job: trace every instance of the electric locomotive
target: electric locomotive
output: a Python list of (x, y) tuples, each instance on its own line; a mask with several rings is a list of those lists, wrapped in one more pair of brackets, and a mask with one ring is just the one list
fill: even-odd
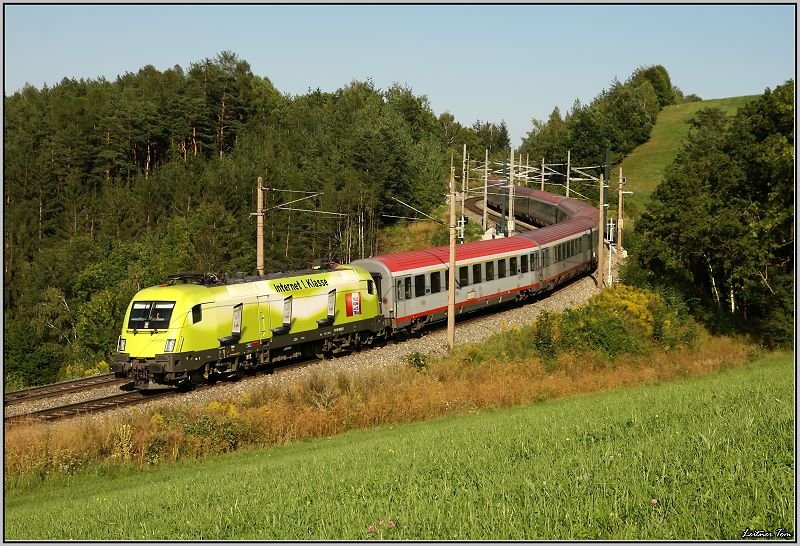
[(126, 313), (114, 360), (111, 367), (116, 376), (132, 378), (135, 387), (142, 390), (169, 387), (190, 387), (216, 377), (234, 374), (282, 359), (314, 354), (318, 356), (340, 354), (371, 341), (384, 330), (380, 302), (371, 275), (360, 267), (337, 266), (327, 269), (317, 269), (245, 279), (220, 279), (210, 274), (178, 274), (169, 276), (164, 284), (140, 290), (134, 297)]

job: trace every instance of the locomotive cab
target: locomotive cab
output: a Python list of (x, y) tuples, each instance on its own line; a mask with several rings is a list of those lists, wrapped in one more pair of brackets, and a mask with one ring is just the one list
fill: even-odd
[(111, 368), (116, 377), (132, 379), (137, 388), (142, 389), (164, 388), (165, 385), (181, 383), (190, 379), (188, 373), (169, 373), (170, 377), (165, 376), (165, 369), (175, 370), (180, 358), (186, 337), (195, 329), (194, 323), (201, 321), (203, 306), (169, 286), (161, 286), (146, 289), (139, 292), (132, 301), (125, 316), (118, 342), (117, 350)]

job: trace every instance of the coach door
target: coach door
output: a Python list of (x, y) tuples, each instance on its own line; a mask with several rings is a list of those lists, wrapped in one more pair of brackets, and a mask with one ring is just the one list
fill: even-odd
[(378, 298), (379, 311), (382, 315), (383, 311), (383, 304), (386, 296), (382, 282), (382, 274), (374, 272), (370, 272), (372, 278), (374, 283)]
[(395, 277), (395, 318), (401, 318), (410, 314), (410, 300), (412, 296), (412, 280), (410, 274), (409, 276)]

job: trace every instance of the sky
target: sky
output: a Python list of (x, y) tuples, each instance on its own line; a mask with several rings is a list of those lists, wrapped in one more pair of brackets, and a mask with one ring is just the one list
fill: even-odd
[(115, 80), (117, 76), (151, 64), (161, 71), (178, 65), (184, 68), (228, 50), (249, 63), (254, 74), (268, 78), (281, 93), (300, 95), (314, 88), (332, 92), (356, 80), (371, 80), (384, 91), (397, 82), (426, 97), (436, 116), (449, 111), (462, 125), (470, 126), (477, 121), (506, 122), (515, 147), (532, 127), (532, 119), (546, 120), (555, 107), (566, 114), (577, 99), (587, 105), (616, 79), (624, 82), (638, 67), (664, 65), (676, 87), (708, 99), (760, 94), (796, 77), (796, 5), (766, 5), (715, 4), (702, 5), (252, 5), (26, 5), (4, 4), (4, 93), (9, 96), (27, 83), (38, 88), (55, 85), (65, 77)]

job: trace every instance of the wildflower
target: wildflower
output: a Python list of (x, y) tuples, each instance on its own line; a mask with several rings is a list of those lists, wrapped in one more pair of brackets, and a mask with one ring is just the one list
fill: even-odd
[(371, 523), (368, 527), (368, 533), (374, 533), (375, 529), (375, 526), (372, 524)]
[(396, 527), (396, 523), (394, 521), (390, 520), (388, 523), (387, 527), (390, 529), (392, 529)]
[(384, 520), (380, 520), (379, 524), (380, 526), (384, 526), (385, 525)]
[(651, 505), (655, 506), (658, 502), (657, 499), (653, 498), (652, 497), (651, 502), (650, 500)]

